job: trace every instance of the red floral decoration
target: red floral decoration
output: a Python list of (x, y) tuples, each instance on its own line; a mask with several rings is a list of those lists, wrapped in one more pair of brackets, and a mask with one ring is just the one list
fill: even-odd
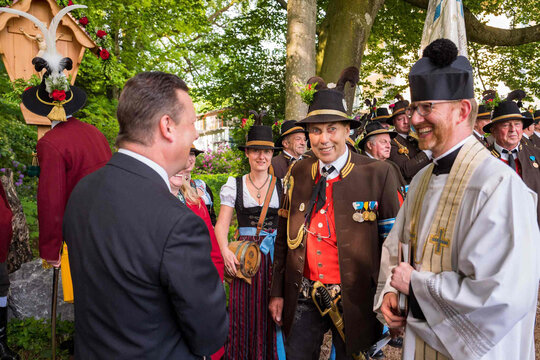
[(26, 92), (28, 90), (32, 88), (32, 86), (28, 86), (24, 91)]
[(247, 118), (242, 118), (241, 125), (242, 128), (244, 128), (247, 122)]
[(101, 49), (99, 53), (100, 58), (104, 60), (105, 60), (109, 59), (110, 55), (110, 53), (105, 49)]
[(84, 16), (79, 19), (79, 24), (84, 26), (88, 25), (89, 21), (87, 17), (85, 16)]
[(54, 101), (64, 101), (66, 98), (66, 92), (63, 90), (53, 90), (51, 96)]
[(73, 1), (71, 0), (68, 1), (68, 6), (74, 5)]
[(97, 37), (101, 39), (102, 38), (108, 34), (106, 32), (102, 30), (98, 30), (96, 34)]

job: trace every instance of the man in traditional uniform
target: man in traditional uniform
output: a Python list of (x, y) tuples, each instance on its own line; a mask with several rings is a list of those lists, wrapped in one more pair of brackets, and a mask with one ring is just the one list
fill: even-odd
[[(51, 130), (44, 135), (37, 143), (37, 153), (40, 169), (37, 197), (39, 228), (39, 247), (40, 257), (47, 261), (52, 266), (59, 268), (62, 248), (62, 224), (65, 207), (71, 192), (80, 179), (105, 165), (111, 156), (110, 147), (105, 137), (95, 126), (81, 122), (71, 115), (83, 107), (86, 101), (86, 94), (79, 88), (68, 84), (65, 75), (63, 79), (66, 91), (54, 87), (50, 88), (46, 87), (46, 79), (53, 74), (46, 72), (40, 85), (29, 88), (23, 94), (22, 100), (25, 106), (31, 111), (42, 116), (48, 116), (51, 120)], [(44, 65), (42, 60), (32, 62), (36, 65), (36, 71), (40, 71)], [(63, 113), (57, 118), (58, 106), (62, 107)], [(63, 58), (68, 60), (67, 70), (71, 69), (71, 59)], [(51, 63), (46, 68), (54, 68)]]
[[(378, 287), (374, 309), (382, 314), (390, 327), (406, 326), (403, 359), (535, 359), (533, 334), (539, 281), (538, 248), (539, 231), (534, 213), (536, 196), (509, 167), (489, 155), (489, 151), (471, 135), (477, 109), (473, 89), (473, 70), (467, 58), (457, 55), (457, 47), (448, 39), (438, 39), (426, 47), (422, 58), (414, 64), (409, 75), (412, 103), (408, 114), (419, 135), (419, 144), (422, 149), (432, 149), (435, 162), (419, 172), (412, 181), (407, 198), (383, 247)], [(409, 311), (405, 312), (404, 301), (398, 300), (397, 291), (408, 297)], [(405, 261), (398, 257), (401, 246)]]
[(387, 123), (394, 126), (398, 136), (392, 139), (391, 146), (390, 160), (398, 165), (406, 182), (409, 183), (415, 174), (431, 162), (431, 151), (427, 150), (420, 150), (418, 146), (418, 142), (414, 137), (409, 135), (410, 129), (410, 122), (408, 118), (405, 114), (405, 110), (410, 103), (401, 97), (392, 108), (393, 112)]
[(278, 147), (282, 147), (283, 149), (281, 153), (273, 158), (271, 163), (274, 170), (275, 176), (282, 179), (286, 175), (290, 165), (294, 162), (302, 159), (307, 148), (306, 133), (305, 129), (297, 124), (297, 121), (289, 120), (283, 123), (281, 127), (281, 133), (276, 145)]
[(540, 110), (536, 110), (533, 114), (534, 128), (534, 133), (532, 136), (532, 140), (536, 145), (536, 146), (540, 148)]
[(533, 142), (533, 138), (535, 126), (533, 119), (533, 115), (530, 111), (526, 111), (521, 113), (524, 118), (528, 119), (529, 122), (530, 120), (530, 125), (527, 127), (523, 127), (523, 133), (522, 140), (523, 144), (524, 144), (528, 146), (535, 146), (537, 145)]
[(359, 148), (369, 157), (376, 160), (385, 161), (392, 167), (395, 176), (398, 181), (398, 197), (401, 205), (405, 196), (407, 185), (401, 174), (399, 167), (389, 159), (391, 147), (391, 141), (397, 136), (396, 132), (385, 128), (377, 121), (373, 121), (366, 126), (365, 135), (359, 143)]
[[(522, 178), (524, 183), (532, 190), (540, 195), (540, 150), (532, 145), (523, 145), (522, 140), (523, 129), (528, 127), (534, 122), (532, 118), (524, 117), (520, 112), (518, 105), (510, 97), (503, 101), (494, 109), (492, 121), (484, 127), (485, 132), (489, 131), (496, 141), (488, 148), (493, 155), (504, 162)], [(540, 225), (540, 201), (537, 204), (538, 221)]]
[[(346, 142), (350, 129), (359, 126), (358, 122), (347, 117), (343, 104), (343, 89), (347, 82), (354, 84), (358, 81), (358, 69), (349, 67), (342, 74), (335, 88), (329, 89), (322, 78), (312, 78), (308, 82), (318, 84), (306, 118), (299, 122), (306, 125), (313, 153), (316, 157), (299, 161), (292, 167), (280, 220), (275, 247), (273, 277), (271, 289), (270, 311), (275, 322), (282, 325), (286, 338), (287, 359), (318, 359), (324, 333), (331, 328), (337, 359), (350, 359), (352, 354), (367, 350), (381, 336), (382, 327), (371, 310), (382, 242), (393, 222), (399, 207), (396, 191), (397, 183), (389, 165), (354, 153), (347, 148)], [(330, 316), (322, 316), (317, 307), (327, 308), (319, 302), (322, 298), (336, 300), (337, 306)]]
[[(389, 129), (390, 127), (389, 120), (391, 116), (387, 108), (383, 107), (376, 107), (374, 113), (375, 116), (370, 120), (373, 121), (378, 121), (385, 129)], [(376, 104), (375, 100), (374, 98), (374, 101)]]
[(0, 181), (0, 358), (6, 360), (19, 359), (19, 356), (14, 353), (7, 345), (7, 300), (10, 283), (6, 263), (8, 253), (12, 238), (12, 212), (5, 192), (2, 184)]
[(484, 132), (483, 127), (490, 122), (491, 117), (491, 113), (487, 107), (482, 103), (478, 108), (478, 112), (475, 123), (473, 129), (473, 134), (477, 140), (481, 142), (484, 146), (488, 147), (489, 144)]

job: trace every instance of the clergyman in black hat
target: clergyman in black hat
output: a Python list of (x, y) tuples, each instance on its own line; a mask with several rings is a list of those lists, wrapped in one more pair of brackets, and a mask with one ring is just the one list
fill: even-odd
[(399, 94), (394, 97), (398, 100), (390, 106), (393, 112), (391, 116), (388, 120), (389, 124), (394, 126), (394, 129), (399, 135), (392, 139), (391, 146), (390, 160), (397, 164), (407, 184), (410, 183), (411, 179), (424, 167), (431, 162), (431, 151), (427, 150), (419, 150), (418, 141), (411, 132), (410, 120), (406, 115), (405, 111), (409, 105), (409, 101), (406, 100)]
[[(391, 226), (399, 208), (396, 190), (397, 182), (389, 165), (352, 152), (347, 148), (347, 140), (351, 128), (357, 128), (360, 123), (347, 115), (344, 105), (344, 90), (347, 83), (354, 85), (358, 82), (358, 68), (351, 67), (344, 70), (335, 86), (331, 87), (320, 77), (311, 78), (307, 84), (317, 84), (306, 117), (299, 122), (306, 126), (314, 157), (300, 160), (292, 166), (283, 204), (275, 249), (270, 311), (275, 322), (283, 326), (287, 359), (317, 359), (324, 334), (331, 328), (337, 359), (348, 359), (354, 354), (367, 351), (382, 335), (382, 326), (372, 311), (374, 290), (372, 279), (378, 268), (380, 245)], [(327, 307), (313, 299), (314, 293), (337, 302), (338, 315), (344, 320), (334, 322), (318, 310), (318, 306)]]
[[(533, 117), (524, 116), (520, 111), (521, 101), (525, 96), (524, 90), (514, 90), (509, 94), (505, 100), (500, 102), (494, 109), (491, 122), (484, 127), (484, 131), (491, 133), (495, 140), (493, 144), (488, 148), (494, 156), (500, 159), (519, 175), (527, 186), (538, 194), (540, 191), (540, 150), (532, 145), (525, 145), (523, 141), (523, 136), (524, 130), (533, 124)], [(540, 225), (540, 203), (538, 203), (538, 221)]]
[(281, 126), (281, 134), (276, 144), (278, 147), (282, 147), (282, 152), (272, 159), (272, 165), (274, 170), (274, 174), (279, 178), (284, 178), (292, 162), (300, 160), (304, 155), (307, 149), (307, 131), (294, 120), (287, 120)]
[[(419, 172), (412, 180), (408, 194), (390, 234), (383, 245), (380, 271), (374, 310), (382, 314), (389, 328), (405, 328), (403, 359), (409, 360), (421, 358), (464, 359), (534, 359), (534, 326), (538, 293), (538, 241), (540, 234), (535, 214), (535, 197), (512, 169), (494, 157), (472, 134), (477, 108), (473, 90), (473, 70), (467, 58), (460, 56), (454, 42), (438, 38), (424, 49), (422, 58), (414, 64), (409, 74), (411, 105), (406, 112), (419, 135), (419, 147), (433, 151), (434, 162)], [(398, 259), (399, 248), (405, 256)]]

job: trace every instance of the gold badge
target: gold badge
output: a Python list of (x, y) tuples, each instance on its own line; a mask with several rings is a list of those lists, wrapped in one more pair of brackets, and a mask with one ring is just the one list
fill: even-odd
[(362, 215), (364, 220), (364, 221), (368, 221), (369, 219), (369, 211), (364, 211)]
[(352, 217), (353, 217), (353, 220), (360, 223), (364, 222), (364, 216), (363, 218), (362, 213), (356, 212), (355, 212)]
[(305, 209), (305, 204), (303, 203), (301, 203), (299, 207), (299, 211), (303, 212)]
[(375, 212), (369, 212), (369, 221), (374, 221), (376, 220), (376, 216)]

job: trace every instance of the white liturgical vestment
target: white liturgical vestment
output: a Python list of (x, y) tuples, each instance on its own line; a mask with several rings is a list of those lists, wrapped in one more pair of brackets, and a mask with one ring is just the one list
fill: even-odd
[[(417, 336), (435, 350), (452, 359), (460, 360), (471, 359), (493, 360), (534, 359), (534, 325), (540, 273), (540, 235), (536, 215), (536, 205), (537, 197), (507, 165), (490, 155), (477, 167), (464, 191), (458, 211), (452, 239), (451, 263), (452, 271), (444, 271), (437, 274), (420, 269), (421, 265), (416, 265), (411, 277), (411, 284), (414, 294), (426, 320), (415, 319), (409, 311), (404, 339), (404, 359), (415, 359), (415, 344)], [(384, 294), (397, 291), (390, 286), (391, 270), (397, 263), (398, 241), (402, 242), (404, 256), (408, 253), (413, 202), (426, 167), (415, 176), (410, 185), (408, 195), (383, 246), (377, 293), (374, 302), (374, 310), (379, 313)], [(441, 194), (449, 174), (431, 175), (421, 209), (418, 225), (418, 243), (416, 257), (421, 258), (424, 243), (428, 237)]]

